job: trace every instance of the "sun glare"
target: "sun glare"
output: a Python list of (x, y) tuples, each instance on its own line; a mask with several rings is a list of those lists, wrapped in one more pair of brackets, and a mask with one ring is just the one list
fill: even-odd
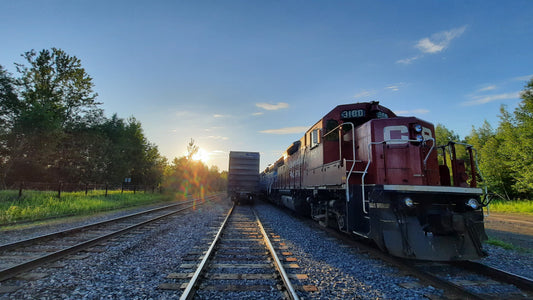
[(192, 159), (198, 161), (200, 161), (206, 164), (209, 159), (209, 153), (204, 150), (200, 148), (197, 153), (192, 156)]

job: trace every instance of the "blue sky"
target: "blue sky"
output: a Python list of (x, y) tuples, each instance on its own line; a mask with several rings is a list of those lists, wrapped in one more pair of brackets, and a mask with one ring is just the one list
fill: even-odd
[(512, 111), (520, 101), (519, 93), (533, 73), (533, 1), (252, 1), (101, 1), (67, 0), (30, 1), (0, 1), (0, 64), (15, 74), (14, 62), (24, 62), (20, 54), (31, 49), (38, 51), (56, 46), (81, 59), (83, 66), (93, 79), (98, 97), (108, 116), (116, 113), (123, 118), (133, 116), (142, 123), (146, 135), (169, 160), (186, 154), (186, 144), (192, 137), (209, 158), (206, 163), (226, 170), (229, 150), (260, 151), (262, 156), (261, 168), (276, 160), (289, 145), (322, 116), (339, 104), (376, 100), (400, 115), (418, 117), (436, 124), (440, 123), (464, 137), (486, 120), (497, 128), (499, 108), (503, 103)]

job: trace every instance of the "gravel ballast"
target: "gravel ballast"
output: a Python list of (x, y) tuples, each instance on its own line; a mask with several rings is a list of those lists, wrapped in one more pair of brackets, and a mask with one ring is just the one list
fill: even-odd
[[(104, 252), (92, 252), (83, 259), (66, 259), (56, 262), (54, 268), (44, 267), (31, 272), (47, 275), (37, 280), (11, 280), (0, 283), (0, 287), (20, 286), (15, 292), (0, 294), (0, 299), (178, 299), (182, 291), (164, 290), (157, 288), (160, 284), (168, 282), (167, 275), (178, 271), (183, 259), (195, 246), (205, 247), (204, 237), (210, 237), (209, 232), (221, 223), (221, 218), (230, 207), (230, 201), (223, 201), (200, 206), (192, 213), (177, 216), (139, 234), (129, 234), (103, 246)], [(278, 235), (297, 259), (299, 270), (293, 272), (309, 275), (307, 279), (294, 282), (298, 285), (316, 286), (317, 292), (299, 292), (301, 297), (309, 299), (426, 299), (424, 295), (439, 296), (443, 293), (433, 287), (418, 283), (418, 279), (402, 275), (401, 271), (367, 255), (348, 248), (319, 229), (310, 227), (301, 220), (268, 204), (256, 203), (256, 209), (265, 226)], [(530, 254), (519, 253), (487, 245), (490, 256), (480, 262), (527, 277), (533, 278), (533, 267)], [(31, 231), (3, 231), (2, 242), (23, 239), (36, 234), (36, 228)], [(51, 232), (73, 225), (57, 223), (42, 230)], [(244, 299), (249, 297), (240, 293), (234, 295)], [(82, 222), (92, 222), (88, 219)]]

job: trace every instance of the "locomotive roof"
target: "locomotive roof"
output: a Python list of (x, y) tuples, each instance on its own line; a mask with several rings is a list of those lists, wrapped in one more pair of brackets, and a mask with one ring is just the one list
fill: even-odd
[(338, 119), (336, 120), (345, 119), (362, 118), (367, 120), (377, 118), (392, 118), (397, 116), (391, 110), (381, 105), (380, 106), (378, 101), (373, 101), (371, 102), (364, 102), (349, 104), (338, 105), (332, 110), (324, 116), (324, 119)]

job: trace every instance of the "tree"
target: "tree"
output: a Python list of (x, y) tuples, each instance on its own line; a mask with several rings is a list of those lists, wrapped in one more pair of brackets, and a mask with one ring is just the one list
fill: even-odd
[(45, 49), (38, 54), (33, 50), (26, 52), (22, 55), (29, 65), (17, 64), (17, 71), (22, 75), (19, 85), (22, 90), (21, 94), (27, 110), (42, 110), (48, 112), (47, 116), (49, 121), (56, 122), (62, 127), (86, 122), (92, 123), (94, 114), (102, 111), (96, 107), (100, 104), (95, 101), (97, 94), (93, 92), (94, 85), (91, 78), (82, 67), (80, 59), (69, 55), (61, 49), (53, 48), (49, 50)]
[(187, 160), (192, 160), (192, 158), (199, 150), (199, 146), (195, 144), (195, 142), (191, 137), (191, 139), (187, 146)]
[(502, 114), (499, 133), (502, 140), (500, 151), (503, 157), (501, 162), (509, 167), (512, 172), (511, 176), (515, 182), (512, 186), (516, 195), (527, 197), (533, 195), (533, 172), (532, 168), (533, 164), (533, 77), (526, 85), (524, 90), (521, 94), (522, 101), (511, 116), (502, 106)]
[(0, 151), (2, 155), (0, 161), (1, 180), (0, 184), (4, 186), (7, 176), (12, 183), (16, 181), (75, 182), (108, 182), (114, 184), (120, 183), (124, 177), (132, 177), (135, 183), (156, 185), (161, 181), (162, 173), (166, 160), (161, 157), (156, 146), (148, 142), (142, 131), (141, 123), (133, 118), (124, 121), (115, 115), (110, 119), (106, 119), (96, 100), (97, 95), (93, 90), (94, 85), (91, 78), (82, 67), (79, 59), (70, 55), (59, 49), (54, 48), (37, 53), (33, 50), (22, 55), (26, 60), (26, 64), (15, 64), (20, 77), (15, 79), (0, 66)]
[[(68, 151), (75, 151), (78, 149), (71, 150), (72, 138), (79, 136), (75, 133), (101, 121), (103, 117), (102, 110), (98, 108), (95, 99), (97, 94), (92, 91), (93, 85), (92, 80), (81, 66), (80, 60), (70, 56), (60, 49), (53, 48), (49, 50), (43, 50), (37, 54), (34, 50), (27, 52), (22, 55), (26, 60), (26, 64), (15, 64), (20, 77), (16, 79), (10, 79), (2, 69), (1, 73), (3, 94), (0, 100), (2, 105), (1, 117), (4, 125), (2, 129), (2, 150), (9, 161), (4, 163), (3, 174), (4, 179), (9, 172), (11, 180), (34, 180), (47, 181), (68, 172), (64, 172), (64, 168), (68, 168), (72, 162), (64, 159)], [(73, 153), (68, 153), (70, 157), (74, 157)]]
[(511, 178), (509, 169), (506, 164), (501, 163), (502, 159), (502, 155), (500, 152), (502, 142), (501, 135), (498, 134), (486, 120), (483, 125), (477, 129), (473, 126), (470, 135), (466, 137), (466, 142), (474, 146), (477, 151), (477, 155), (480, 171), (483, 178), (482, 184), (486, 185), (489, 190), (504, 199), (509, 199), (509, 189)]
[(449, 141), (456, 141), (454, 142), (460, 141), (459, 135), (457, 134), (452, 130), (447, 129), (443, 124), (438, 123), (436, 127), (435, 128), (435, 133), (436, 145), (444, 145), (448, 144)]
[(532, 168), (533, 162), (533, 78), (526, 85), (521, 94), (522, 101), (513, 113), (508, 112), (504, 104), (500, 109), (500, 120), (498, 128), (494, 131), (486, 121), (480, 129), (473, 128), (471, 134), (466, 138), (467, 142), (474, 145), (479, 151), (479, 165), (489, 190), (503, 199), (511, 199), (521, 197), (533, 197), (533, 172)]
[(0, 64), (0, 188), (5, 188), (5, 183), (7, 171), (10, 167), (12, 163), (9, 139), (12, 126), (15, 118), (19, 113), (20, 108), (19, 106), (20, 102), (16, 93), (15, 80)]
[[(437, 146), (446, 146), (450, 142), (461, 142), (459, 135), (452, 130), (450, 130), (443, 125), (439, 123), (435, 128), (435, 142)], [(459, 159), (465, 159), (467, 154), (459, 151), (457, 154)], [(447, 160), (446, 164), (450, 167), (450, 155), (447, 155)], [(444, 162), (441, 155), (439, 158), (439, 164), (443, 164)]]

